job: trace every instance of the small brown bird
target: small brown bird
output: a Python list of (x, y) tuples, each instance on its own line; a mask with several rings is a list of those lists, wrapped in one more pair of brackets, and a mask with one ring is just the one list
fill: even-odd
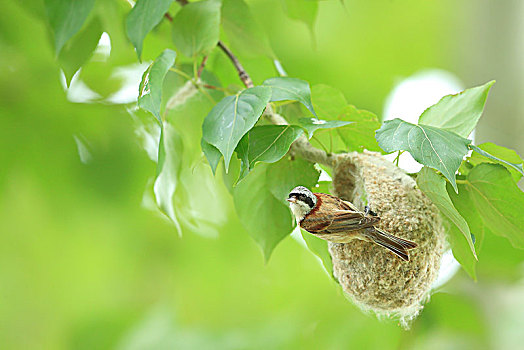
[(314, 193), (302, 186), (298, 186), (291, 191), (287, 199), (299, 226), (310, 233), (322, 239), (337, 243), (346, 243), (356, 238), (372, 242), (386, 248), (404, 260), (409, 261), (408, 250), (418, 247), (416, 243), (396, 237), (374, 227), (381, 219), (367, 207), (365, 212), (361, 212), (351, 203), (334, 196), (322, 193)]

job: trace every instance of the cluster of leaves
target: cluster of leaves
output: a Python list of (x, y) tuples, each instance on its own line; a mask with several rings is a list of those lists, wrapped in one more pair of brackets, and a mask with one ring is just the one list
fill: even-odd
[[(397, 119), (381, 123), (373, 113), (359, 109), (348, 103), (340, 91), (325, 85), (310, 86), (306, 81), (282, 76), (266, 79), (260, 85), (243, 89), (222, 86), (219, 79), (204, 65), (209, 57), (217, 57), (219, 39), (225, 40), (236, 52), (266, 56), (273, 61), (276, 57), (244, 0), (205, 0), (193, 2), (168, 0), (138, 0), (131, 10), (125, 11), (125, 34), (134, 47), (139, 60), (144, 56), (144, 39), (163, 22), (170, 21), (169, 42), (162, 42), (162, 51), (143, 73), (138, 95), (138, 106), (155, 117), (161, 135), (158, 141), (158, 164), (154, 190), (156, 204), (180, 230), (185, 225), (201, 232), (216, 221), (202, 203), (213, 205), (211, 173), (221, 177), (232, 196), (240, 220), (268, 258), (277, 244), (293, 230), (295, 224), (285, 201), (287, 193), (298, 184), (328, 192), (327, 183), (319, 183), (319, 168), (304, 160), (286, 156), (293, 142), (300, 137), (307, 137), (312, 144), (330, 153), (369, 150), (385, 153), (407, 151), (424, 167), (417, 175), (417, 184), (438, 207), (448, 224), (453, 253), (468, 273), (475, 277), (476, 252), (486, 231), (505, 237), (517, 248), (524, 248), (524, 220), (518, 213), (524, 205), (524, 196), (515, 184), (523, 174), (522, 160), (514, 151), (489, 143), (476, 146), (467, 139), (479, 120), (492, 82), (443, 99), (423, 113), (416, 125)], [(69, 82), (74, 73), (88, 61), (103, 30), (111, 31), (98, 14), (93, 14), (94, 0), (74, 1), (46, 0), (47, 19), (54, 36), (55, 52)], [(317, 1), (301, 2), (286, 0), (284, 8), (290, 18), (301, 20), (311, 27), (317, 11)], [(309, 248), (320, 257), (329, 271), (330, 265), (326, 243), (306, 233), (304, 238)], [(263, 115), (268, 106), (274, 112), (284, 115), (290, 125), (270, 125)], [(203, 99), (203, 103), (193, 101), (191, 117), (181, 118), (193, 98)], [(190, 179), (194, 171), (206, 182), (205, 191), (198, 182)], [(211, 168), (208, 172), (200, 167), (203, 153)], [(173, 74), (182, 82), (174, 84)]]
[[(486, 230), (506, 238), (517, 248), (524, 249), (524, 219), (521, 214), (524, 203), (524, 195), (517, 186), (517, 182), (524, 173), (521, 158), (513, 151), (491, 143), (486, 143), (476, 146), (467, 138), (473, 131), (482, 113), (488, 93), (494, 81), (466, 90), (456, 95), (445, 96), (440, 101), (423, 112), (416, 125), (397, 119), (386, 121), (376, 134), (379, 145), (387, 152), (400, 151), (407, 151), (424, 167), (417, 175), (417, 184), (436, 205), (449, 227), (448, 231), (454, 256), (472, 277), (476, 278), (475, 266), (477, 259), (474, 241), (479, 249)], [(471, 150), (471, 155), (464, 159)]]

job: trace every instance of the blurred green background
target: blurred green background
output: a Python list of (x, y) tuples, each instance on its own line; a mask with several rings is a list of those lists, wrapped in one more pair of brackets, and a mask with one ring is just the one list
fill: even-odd
[[(266, 266), (258, 248), (237, 220), (230, 198), (224, 195), (221, 205), (226, 216), (216, 228), (218, 237), (207, 238), (185, 226), (182, 239), (160, 213), (148, 209), (143, 195), (155, 173), (156, 164), (148, 158), (136, 133), (136, 123), (123, 106), (105, 103), (72, 103), (64, 92), (40, 1), (4, 0), (0, 25), (0, 349), (381, 349), (496, 349), (519, 348), (524, 342), (524, 252), (515, 249), (501, 237), (486, 236), (479, 253), (478, 282), (474, 282), (461, 270), (435, 293), (409, 331), (403, 330), (397, 323), (365, 314), (349, 303), (312, 254), (291, 238), (283, 240)], [(350, 103), (381, 116), (387, 96), (399, 81), (422, 70), (436, 68), (452, 72), (466, 88), (497, 79), (477, 131), (477, 143), (491, 141), (524, 154), (524, 34), (522, 1), (344, 1), (320, 1), (313, 30), (314, 39), (305, 23), (289, 19), (281, 1), (248, 1), (253, 13), (266, 32), (274, 52), (290, 76), (338, 87)], [(123, 81), (109, 74), (116, 66), (137, 63), (132, 45), (116, 35), (122, 31), (123, 19), (117, 16), (108, 26), (113, 26), (111, 61), (91, 60), (82, 71), (84, 82), (100, 96), (108, 96), (119, 89)], [(277, 74), (270, 59), (238, 54), (257, 84)], [(145, 40), (143, 60), (151, 60), (161, 52), (163, 43), (157, 37), (170, 28), (164, 22)], [(218, 52), (212, 62), (222, 83), (240, 85), (226, 59)], [(97, 11), (119, 11), (125, 1), (97, 2)], [(220, 178), (215, 185), (225, 194)]]

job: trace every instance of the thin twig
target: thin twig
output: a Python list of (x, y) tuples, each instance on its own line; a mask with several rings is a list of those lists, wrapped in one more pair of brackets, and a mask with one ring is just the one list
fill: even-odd
[(208, 57), (206, 54), (203, 59), (197, 72), (197, 78), (200, 78), (207, 61)]
[(220, 87), (215, 86), (213, 85), (207, 84), (203, 83), (205, 84), (201, 84), (202, 87), (208, 89), (216, 90), (221, 91), (227, 93), (228, 91), (227, 89)]
[(170, 14), (166, 12), (164, 15), (166, 19), (170, 22), (173, 22), (173, 18)]
[(222, 41), (218, 41), (218, 46), (229, 58), (233, 64), (238, 73), (240, 79), (247, 88), (255, 87), (250, 77), (245, 70), (242, 65), (236, 57)]

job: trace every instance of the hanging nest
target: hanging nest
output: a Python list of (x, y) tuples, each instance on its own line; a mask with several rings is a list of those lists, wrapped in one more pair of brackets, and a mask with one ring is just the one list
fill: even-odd
[(421, 310), (424, 302), (428, 299), (431, 287), (438, 275), (441, 259), (445, 245), (445, 235), (438, 209), (416, 186), (416, 182), (403, 171), (377, 153), (367, 152), (343, 154), (334, 161), (333, 183), (333, 193), (341, 198), (352, 202), (361, 210), (366, 204), (382, 218), (378, 226), (395, 236), (416, 242), (419, 246), (409, 252), (410, 262), (401, 260), (382, 247), (366, 241), (356, 240), (349, 243), (329, 243), (329, 251), (332, 258), (334, 273), (344, 291), (355, 304), (364, 310), (371, 310), (379, 316), (397, 317), (405, 327)]

